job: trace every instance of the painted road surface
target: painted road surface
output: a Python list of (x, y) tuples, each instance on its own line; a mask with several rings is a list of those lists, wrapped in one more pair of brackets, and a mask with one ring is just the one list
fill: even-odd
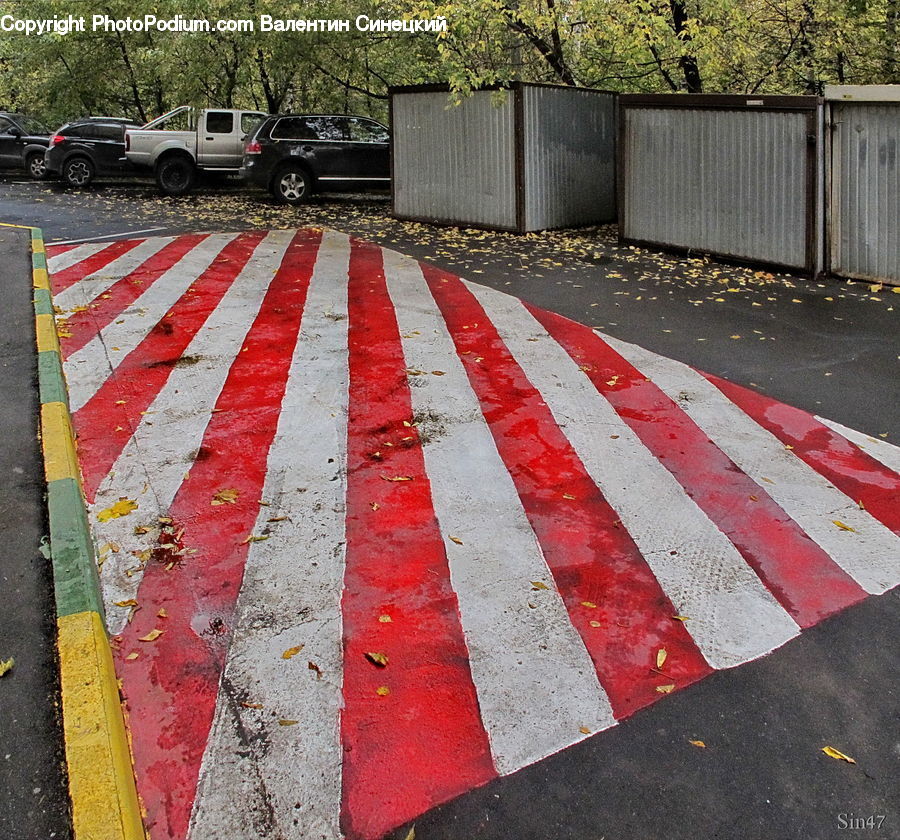
[(99, 555), (106, 614), (132, 734), (137, 780), (151, 840), (272, 837), (372, 840), (443, 802), (570, 746), (719, 669), (734, 667), (776, 649), (832, 613), (900, 584), (900, 458), (895, 448), (388, 250), (327, 229), (160, 237), (51, 249), (50, 265), (85, 490)]

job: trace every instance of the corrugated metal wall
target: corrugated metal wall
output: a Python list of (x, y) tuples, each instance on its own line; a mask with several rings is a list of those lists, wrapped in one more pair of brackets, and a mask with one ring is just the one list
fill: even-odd
[(609, 221), (616, 219), (615, 177), (616, 101), (613, 94), (572, 89), (523, 86), (525, 230), (531, 231)]
[(492, 92), (476, 92), (457, 107), (448, 107), (448, 92), (421, 92), (392, 96), (393, 210), (398, 217), (484, 226), (511, 230), (516, 228), (514, 107), (511, 94), (499, 108), (494, 104)]
[(621, 110), (624, 121), (621, 226), (622, 238), (792, 266), (807, 267), (808, 116), (806, 112), (643, 106), (632, 106)]
[(852, 102), (832, 104), (833, 137), (831, 230), (832, 238), (832, 271), (845, 276), (900, 281), (900, 102)]

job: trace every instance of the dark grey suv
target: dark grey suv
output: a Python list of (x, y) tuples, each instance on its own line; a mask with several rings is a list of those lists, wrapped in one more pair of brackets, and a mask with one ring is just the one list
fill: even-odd
[(124, 118), (90, 117), (69, 123), (60, 128), (50, 139), (48, 148), (45, 154), (45, 161), (48, 174), (59, 175), (68, 186), (78, 188), (86, 187), (98, 176), (114, 175), (135, 171), (125, 155), (125, 130), (140, 128), (138, 124)]
[(28, 116), (7, 112), (0, 112), (0, 167), (24, 168), (33, 179), (40, 180), (45, 175), (44, 154), (49, 142), (50, 131), (37, 120)]
[(389, 129), (376, 121), (366, 117), (347, 115), (276, 115), (266, 118), (245, 144), (242, 174), (247, 181), (270, 192), (280, 203), (295, 204), (303, 203), (316, 191), (375, 189), (386, 189), (390, 186)]

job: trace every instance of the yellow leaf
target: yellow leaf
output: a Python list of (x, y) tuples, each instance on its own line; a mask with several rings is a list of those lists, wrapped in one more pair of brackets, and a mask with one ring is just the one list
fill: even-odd
[(383, 614), (379, 616), (379, 622), (384, 623), (391, 623), (392, 619), (390, 615), (386, 614)]
[(600, 621), (593, 620), (589, 622), (591, 626), (596, 628), (602, 626)]
[(661, 685), (656, 687), (656, 691), (659, 693), (667, 694), (672, 692), (675, 688), (675, 684), (667, 684), (665, 685)]
[(852, 527), (847, 525), (839, 520), (833, 520), (833, 524), (835, 524), (838, 528), (842, 530), (856, 533), (856, 530)]
[(569, 500), (575, 500), (576, 498), (573, 494), (564, 493), (562, 498)]
[(370, 506), (373, 511), (376, 511), (380, 509), (380, 505), (379, 504), (375, 502), (370, 502)]
[(531, 584), (533, 590), (547, 590), (550, 588), (546, 584), (540, 581), (532, 581)]
[(683, 622), (690, 620), (690, 618), (686, 616), (680, 615), (674, 615), (671, 619)]
[(436, 376), (441, 376), (445, 375), (445, 371), (435, 370), (431, 372), (433, 373), (432, 374)]
[(246, 702), (242, 701), (240, 704), (242, 707), (250, 709), (264, 709), (263, 704), (259, 703)]
[(395, 476), (391, 477), (385, 476), (380, 476), (384, 480), (394, 482), (402, 482), (414, 480), (409, 476), (402, 476)]
[(581, 604), (583, 606), (590, 609), (594, 609), (598, 607), (597, 606), (594, 602), (588, 601), (582, 601)]
[(821, 749), (825, 754), (834, 759), (844, 761), (852, 764), (856, 764), (856, 761), (852, 758), (830, 746), (826, 746)]
[(212, 506), (220, 506), (226, 504), (234, 504), (239, 496), (239, 490), (232, 488), (222, 489), (216, 492), (213, 497), (211, 503)]
[(127, 599), (119, 602), (115, 602), (115, 605), (119, 607), (134, 607), (138, 605), (136, 599)]
[(281, 726), (290, 726), (295, 725), (300, 721), (292, 719), (279, 719), (278, 723)]
[(167, 618), (168, 614), (165, 608), (161, 608), (158, 612), (158, 617), (163, 618)]
[(579, 732), (585, 735), (589, 735), (591, 734), (591, 730), (587, 727), (586, 726), (582, 726), (579, 728)]
[(251, 534), (247, 536), (241, 544), (242, 545), (249, 543), (254, 542), (264, 541), (269, 539), (269, 535), (263, 535), (259, 536)]
[(4, 661), (0, 661), (0, 678), (6, 674), (11, 671), (15, 663), (13, 658)]
[(689, 740), (689, 743), (697, 747), (702, 748), (706, 748), (706, 743), (701, 740), (695, 740), (691, 739), (693, 740)]
[(388, 658), (386, 654), (375, 652), (366, 652), (365, 655), (368, 660), (379, 667), (385, 667), (388, 663)]
[(283, 659), (288, 660), (299, 653), (305, 645), (301, 644), (285, 650), (280, 657)]
[(459, 538), (455, 536), (449, 535), (449, 539), (456, 544), (461, 545), (463, 545), (463, 541)]
[(152, 629), (148, 634), (144, 636), (139, 638), (140, 641), (148, 642), (152, 642), (159, 638), (165, 631), (157, 629)]
[(102, 511), (98, 515), (98, 521), (105, 522), (117, 518), (123, 517), (138, 508), (136, 500), (122, 498), (108, 508)]
[(132, 652), (125, 657), (127, 661), (132, 661), (138, 658), (140, 654), (138, 653), (140, 652), (134, 651), (136, 652)]
[(667, 652), (665, 648), (661, 648), (657, 653), (656, 660), (656, 667), (661, 669), (667, 658)]
[(405, 840), (415, 840), (415, 826), (412, 826), (404, 839)]
[(380, 696), (386, 696), (390, 694), (390, 690), (388, 686), (381, 686), (376, 689), (376, 694)]

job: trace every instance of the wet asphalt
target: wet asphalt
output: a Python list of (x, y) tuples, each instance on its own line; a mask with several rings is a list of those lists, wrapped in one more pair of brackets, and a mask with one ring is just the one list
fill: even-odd
[[(900, 739), (896, 645), (900, 598), (895, 591), (865, 602), (820, 624), (775, 653), (735, 670), (721, 672), (555, 756), (440, 807), (415, 822), (418, 840), (501, 838), (513, 840), (669, 840), (705, 838), (728, 840), (819, 840), (849, 836), (900, 838)], [(622, 247), (609, 227), (525, 237), (406, 224), (390, 219), (385, 198), (329, 197), (299, 209), (277, 207), (266, 197), (227, 184), (181, 200), (160, 199), (151, 186), (108, 182), (95, 190), (69, 194), (57, 186), (0, 178), (0, 221), (42, 226), (47, 241), (213, 230), (328, 225), (427, 260), (467, 277), (844, 424), (900, 444), (900, 294), (874, 284), (827, 279), (821, 281)], [(59, 747), (54, 721), (52, 622), (46, 564), (26, 553), (18, 568), (30, 588), (15, 609), (0, 611), (0, 641), (30, 633), (38, 677), (10, 690), (11, 677), (0, 679), (0, 760), (9, 752), (11, 712), (30, 706), (26, 747), (50, 780), (38, 824), (21, 789), (32, 785), (25, 765), (0, 763), (0, 836), (40, 840), (67, 831), (58, 765)], [(35, 493), (40, 466), (26, 412), (36, 410), (36, 397), (28, 397), (24, 359), (32, 323), (11, 306), (3, 309), (1, 387), (18, 401), (10, 412), (4, 395), (1, 431), (26, 426), (21, 446), (4, 448), (0, 468), (7, 475), (10, 452), (25, 454), (26, 477), (15, 480)], [(3, 516), (9, 540), (32, 550), (44, 527), (34, 500), (17, 490), (13, 508)], [(856, 765), (830, 759), (820, 751), (828, 744), (857, 759)], [(852, 820), (872, 816), (871, 827), (861, 832)], [(5, 269), (2, 279), (12, 288), (16, 276)], [(394, 835), (407, 838), (408, 825)]]

